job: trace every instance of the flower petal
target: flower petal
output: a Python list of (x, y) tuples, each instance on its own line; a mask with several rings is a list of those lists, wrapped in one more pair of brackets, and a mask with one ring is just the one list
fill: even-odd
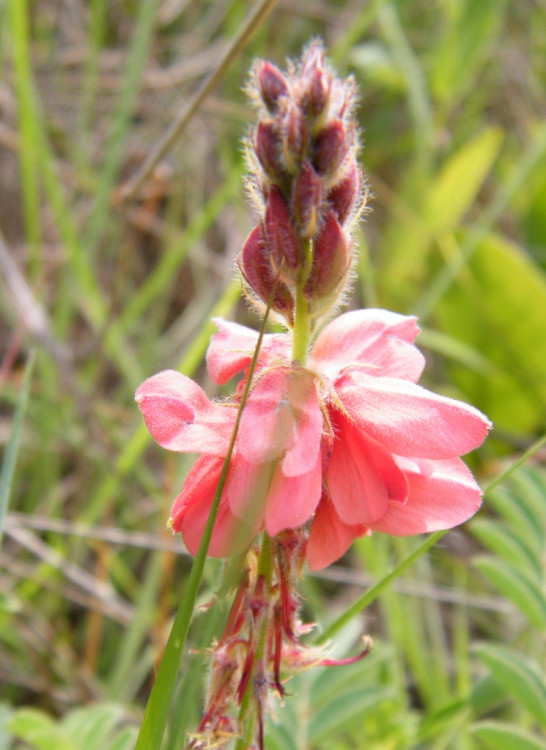
[[(207, 366), (210, 377), (216, 383), (221, 385), (225, 383), (232, 377), (246, 368), (251, 362), (258, 339), (258, 333), (254, 330), (241, 325), (218, 318), (213, 320), (219, 331), (213, 335), (207, 353)], [(287, 334), (266, 334), (263, 338), (260, 350), (258, 363), (261, 367), (280, 362), (287, 363), (290, 359), (290, 341)]]
[(270, 536), (274, 536), (284, 530), (301, 526), (309, 520), (314, 512), (320, 499), (322, 482), (321, 471), (321, 455), (317, 453), (315, 466), (308, 472), (299, 476), (287, 477), (280, 467), (276, 470), (267, 499), (265, 522), (267, 532)]
[(388, 510), (384, 516), (373, 524), (373, 529), (385, 533), (399, 536), (430, 532), (450, 528), (462, 523), (475, 514), (481, 504), (481, 491), (472, 474), (459, 458), (440, 461), (421, 461), (412, 465), (399, 460), (399, 464), (407, 466), (406, 474), (409, 484), (409, 497), (406, 504), (390, 503)]
[(298, 368), (278, 367), (264, 372), (251, 392), (242, 415), (237, 445), (243, 458), (253, 463), (263, 463), (283, 457), (282, 470), (286, 477), (307, 473), (315, 464), (320, 447), (323, 420), (313, 375), (309, 371)]
[(389, 500), (403, 503), (407, 496), (407, 483), (403, 473), (389, 453), (379, 444), (368, 436), (362, 433), (347, 419), (338, 415), (334, 422), (337, 432), (333, 445), (327, 476), (327, 483), (334, 506), (341, 520), (347, 524), (371, 524), (379, 519), (388, 509)]
[(393, 376), (416, 381), (421, 375), (425, 361), (421, 352), (412, 344), (420, 330), (414, 317), (404, 316), (386, 310), (374, 309), (350, 311), (331, 321), (321, 332), (312, 350), (311, 367), (334, 379), (346, 367), (357, 364), (364, 368), (367, 374), (379, 376)]
[(347, 550), (355, 539), (368, 533), (367, 527), (361, 524), (351, 525), (343, 523), (337, 514), (333, 505), (325, 492), (322, 497), (312, 522), (306, 552), (307, 559), (312, 570), (319, 570), (338, 560)]
[[(172, 507), (171, 520), (173, 530), (182, 534), (185, 545), (192, 555), (196, 554), (204, 531), (216, 491), (223, 465), (223, 459), (209, 456), (202, 456), (196, 462), (187, 477), (182, 491)], [(213, 531), (208, 554), (215, 557), (222, 557), (245, 551), (251, 543), (259, 529), (234, 516), (231, 511), (224, 492), (221, 500)]]
[(415, 456), (431, 459), (441, 459), (455, 457), (471, 451), (482, 443), (491, 425), (488, 419), (475, 408), (457, 400), (436, 395), (417, 385), (407, 381), (393, 378), (376, 378), (354, 370), (346, 372), (336, 385), (337, 393), (345, 408), (360, 429), (370, 435), (393, 453), (404, 456)]
[(211, 402), (201, 388), (194, 381), (178, 372), (170, 370), (158, 373), (146, 380), (136, 391), (135, 398), (142, 412), (148, 429), (153, 437), (164, 449), (180, 452), (198, 452), (221, 456), (226, 454), (236, 415), (236, 409)]

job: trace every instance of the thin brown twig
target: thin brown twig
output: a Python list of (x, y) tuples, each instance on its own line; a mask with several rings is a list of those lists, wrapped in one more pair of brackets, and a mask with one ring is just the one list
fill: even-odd
[(243, 25), (239, 34), (230, 44), (216, 67), (197, 90), (159, 140), (137, 172), (121, 190), (121, 199), (126, 200), (134, 197), (140, 187), (185, 128), (204, 100), (222, 78), (231, 64), (246, 45), (254, 33), (265, 20), (275, 7), (277, 0), (263, 0), (254, 8)]

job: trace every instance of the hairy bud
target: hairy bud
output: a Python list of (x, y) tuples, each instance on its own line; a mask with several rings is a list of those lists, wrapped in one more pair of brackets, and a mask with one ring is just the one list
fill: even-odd
[(311, 237), (316, 233), (319, 219), (319, 214), (324, 192), (322, 180), (317, 174), (308, 160), (303, 165), (301, 170), (295, 182), (293, 199), (294, 209), (294, 214), (302, 237), (307, 238)]
[(280, 97), (287, 96), (289, 92), (288, 82), (280, 70), (271, 63), (263, 61), (257, 64), (256, 74), (256, 78), (260, 95), (267, 109), (272, 113), (276, 112)]

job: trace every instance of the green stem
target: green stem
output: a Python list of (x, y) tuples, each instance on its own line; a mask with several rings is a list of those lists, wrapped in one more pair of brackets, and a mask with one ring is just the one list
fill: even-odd
[[(256, 710), (252, 710), (251, 703), (253, 695), (253, 681), (256, 670), (256, 666), (263, 662), (265, 655), (268, 627), (270, 622), (269, 605), (267, 611), (263, 613), (259, 628), (257, 645), (252, 670), (241, 703), (239, 714), (239, 727), (243, 729), (234, 750), (245, 750), (252, 745), (257, 715), (262, 708), (258, 705)], [(265, 594), (269, 602), (271, 598), (272, 566), (271, 539), (264, 531), (258, 564), (258, 579), (263, 578), (265, 582)]]
[(303, 243), (304, 257), (304, 266), (302, 276), (302, 280), (296, 289), (296, 304), (295, 319), (293, 331), (293, 340), (292, 359), (299, 361), (302, 366), (306, 364), (311, 332), (311, 317), (309, 313), (309, 304), (304, 294), (303, 289), (312, 267), (313, 252), (311, 240), (307, 239)]

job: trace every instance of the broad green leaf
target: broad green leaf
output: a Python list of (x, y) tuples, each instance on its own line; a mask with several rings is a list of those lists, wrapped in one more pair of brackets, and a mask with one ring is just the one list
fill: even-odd
[(453, 725), (460, 725), (462, 719), (469, 710), (468, 703), (465, 699), (457, 699), (426, 717), (423, 721), (420, 728), (418, 738), (420, 743), (433, 737), (437, 734), (445, 731)]
[(115, 728), (124, 714), (124, 707), (113, 704), (100, 704), (71, 711), (63, 720), (62, 724), (66, 735), (78, 740), (86, 750), (104, 750), (104, 745), (113, 734)]
[(441, 299), (436, 308), (436, 320), (442, 329), (480, 352), (500, 370), (498, 374), (485, 380), (481, 375), (451, 363), (450, 368), (454, 379), (471, 400), (488, 414), (497, 428), (522, 433), (542, 429), (546, 416), (546, 358), (544, 354), (544, 342), (546, 338), (546, 276), (523, 250), (498, 235), (490, 235), (478, 245), (465, 270)]
[(478, 518), (469, 525), (469, 530), (483, 545), (506, 561), (513, 564), (518, 569), (527, 573), (535, 579), (538, 586), (540, 586), (542, 571), (541, 561), (525, 543), (510, 529), (503, 525), (497, 520), (491, 520), (483, 518)]
[(466, 143), (450, 157), (430, 187), (424, 209), (425, 220), (430, 234), (435, 235), (456, 228), (472, 204), (490, 169), (499, 152), (502, 140), (502, 130), (495, 128), (489, 128), (484, 130), (470, 142)]
[(22, 709), (14, 713), (6, 725), (13, 735), (26, 742), (37, 750), (81, 750), (82, 746), (79, 742), (68, 738), (62, 728), (48, 715), (38, 709)]
[(470, 730), (473, 736), (484, 742), (486, 746), (495, 750), (546, 750), (546, 742), (540, 738), (514, 726), (491, 721), (476, 723)]
[(546, 689), (542, 676), (517, 653), (502, 646), (487, 644), (479, 644), (474, 647), (475, 652), (481, 661), (490, 668), (496, 680), (503, 685), (513, 698), (530, 711), (538, 722), (542, 725), (546, 725)]
[(138, 732), (135, 728), (131, 728), (122, 731), (115, 739), (112, 744), (108, 746), (108, 750), (133, 750), (136, 742)]
[(499, 589), (501, 593), (516, 604), (520, 610), (534, 626), (540, 629), (546, 628), (546, 602), (539, 587), (512, 566), (499, 559), (490, 557), (479, 557), (474, 562), (475, 567), (482, 573)]
[(507, 693), (503, 686), (498, 683), (490, 673), (476, 682), (471, 690), (470, 699), (470, 705), (475, 716), (478, 717), (488, 713), (496, 708), (507, 699)]

